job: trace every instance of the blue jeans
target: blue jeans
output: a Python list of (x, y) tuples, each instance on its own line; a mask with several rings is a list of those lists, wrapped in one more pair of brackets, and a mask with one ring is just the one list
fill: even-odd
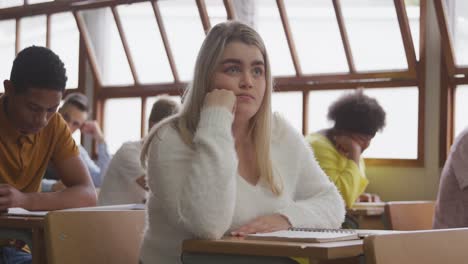
[(32, 255), (26, 252), (24, 252), (13, 247), (5, 247), (1, 248), (1, 253), (0, 264), (31, 264), (32, 262)]

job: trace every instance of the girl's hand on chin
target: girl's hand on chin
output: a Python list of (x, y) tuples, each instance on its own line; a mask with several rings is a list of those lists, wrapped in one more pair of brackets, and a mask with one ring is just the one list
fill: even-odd
[(227, 109), (233, 113), (234, 113), (236, 104), (236, 97), (233, 91), (222, 89), (213, 89), (213, 90), (207, 93), (204, 100), (204, 106), (202, 107), (212, 107), (219, 106), (227, 108)]

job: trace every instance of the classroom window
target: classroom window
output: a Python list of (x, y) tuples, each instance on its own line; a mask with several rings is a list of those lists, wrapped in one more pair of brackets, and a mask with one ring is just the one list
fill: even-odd
[(59, 13), (51, 16), (51, 40), (50, 47), (61, 59), (64, 62), (68, 78), (66, 88), (74, 88), (78, 87), (79, 46), (79, 34), (74, 17), (71, 13)]
[(326, 0), (313, 1), (295, 0), (287, 0), (285, 4), (295, 42), (303, 72), (307, 74), (331, 72), (348, 72), (348, 67), (338, 25), (333, 7), (332, 1)]
[(177, 0), (173, 0), (171, 1), (157, 1), (158, 5), (159, 5), (171, 48), (173, 53), (180, 79), (187, 82), (193, 78), (193, 72), (197, 54), (200, 48), (205, 36), (203, 28), (195, 1)]
[(150, 83), (167, 82), (173, 82), (174, 80), (167, 57), (153, 9), (150, 2), (143, 2), (130, 5), (126, 5), (118, 6), (117, 10), (121, 18), (122, 24), (135, 65), (140, 82), (144, 84)]
[(104, 118), (104, 136), (108, 145), (109, 150), (111, 153), (115, 153), (125, 141), (134, 141), (140, 139), (141, 102), (141, 98), (125, 98), (123, 99), (110, 99), (105, 101)]
[(25, 0), (0, 0), (0, 8), (6, 8), (18, 6), (23, 5), (24, 1)]
[(457, 66), (468, 66), (468, 6), (468, 2), (464, 0), (452, 0), (449, 1), (452, 5), (450, 9), (451, 15), (449, 22), (451, 23), (451, 27), (450, 27), (454, 42), (453, 41), (455, 56), (455, 61)]
[[(2, 63), (0, 63), (0, 79), (3, 80), (10, 79), (10, 73), (13, 61), (15, 57), (15, 20), (5, 20), (0, 22), (0, 56), (2, 59)], [(3, 83), (0, 86), (0, 93), (4, 92)]]
[(454, 134), (455, 136), (460, 135), (458, 134), (467, 127), (468, 127), (468, 120), (467, 116), (468, 110), (468, 85), (460, 85), (456, 87), (455, 94), (455, 107), (454, 111), (455, 125)]
[(302, 133), (302, 92), (274, 92), (272, 95), (272, 111), (277, 112), (293, 126), (300, 133)]
[(294, 75), (295, 73), (285, 34), (281, 22), (280, 15), (275, 0), (264, 0), (256, 2), (258, 5), (258, 23), (256, 28), (263, 39), (267, 50), (269, 54), (272, 74), (275, 76)]
[(223, 22), (227, 20), (227, 16), (225, 7), (223, 1), (224, 0), (207, 0), (206, 3), (206, 7), (208, 15), (210, 19), (210, 22), (212, 27), (217, 24)]
[[(369, 158), (396, 159), (417, 159), (418, 137), (418, 123), (414, 121), (418, 120), (418, 88), (380, 88), (366, 89), (364, 94), (376, 98), (386, 112), (386, 125), (383, 131), (376, 134), (370, 146), (364, 153), (364, 157)], [(344, 94), (351, 91), (341, 90), (333, 90), (331, 91), (316, 91), (310, 92), (309, 99), (309, 118), (308, 122), (309, 128), (309, 133), (323, 129), (332, 127), (334, 124), (327, 119), (327, 115), (330, 104)]]
[(371, 71), (391, 69), (404, 69), (408, 68), (395, 8), (394, 1), (380, 1), (376, 3), (365, 0), (346, 0), (341, 2), (344, 20), (348, 33), (351, 49), (354, 56), (354, 60), (357, 71)]
[(28, 17), (20, 19), (20, 50), (33, 45), (40, 46), (46, 46), (46, 15), (41, 15), (39, 16)]

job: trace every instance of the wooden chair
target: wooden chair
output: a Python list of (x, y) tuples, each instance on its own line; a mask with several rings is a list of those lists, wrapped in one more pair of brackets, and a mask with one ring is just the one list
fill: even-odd
[(145, 221), (145, 210), (115, 210), (113, 211), (60, 211), (50, 212), (46, 217), (45, 234), (48, 263), (55, 264), (67, 263), (70, 264), (117, 263), (134, 264), (138, 263), (140, 245), (142, 238)]
[(432, 229), (432, 225), (435, 207), (435, 201), (395, 201), (386, 203), (385, 208), (385, 214), (389, 225), (389, 229), (396, 230), (419, 230)]
[(453, 264), (466, 263), (468, 259), (468, 250), (465, 248), (468, 243), (468, 228), (461, 228), (459, 229), (448, 229), (430, 230), (406, 232), (373, 236), (364, 239), (364, 251), (366, 259), (366, 264), (416, 264), (420, 263), (429, 264)]

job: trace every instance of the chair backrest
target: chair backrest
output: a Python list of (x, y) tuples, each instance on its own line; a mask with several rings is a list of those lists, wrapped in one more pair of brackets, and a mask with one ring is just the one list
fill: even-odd
[(432, 229), (433, 218), (434, 214), (435, 202), (433, 201), (397, 201), (386, 203), (385, 208), (385, 214), (387, 218), (390, 229), (395, 230), (419, 230)]
[(444, 229), (404, 232), (400, 233), (371, 236), (364, 239), (364, 251), (366, 259), (366, 264), (416, 264), (420, 263), (429, 264), (451, 264), (466, 263), (468, 259), (468, 251), (466, 247), (468, 243), (468, 228), (461, 228), (459, 229)]
[(98, 263), (118, 263), (127, 264), (138, 263), (140, 246), (142, 238), (145, 221), (145, 210), (116, 210), (114, 211), (62, 211), (50, 212), (46, 217), (45, 235), (47, 252), (48, 263), (55, 264), (65, 263), (72, 264), (79, 264), (85, 263), (89, 264)]

